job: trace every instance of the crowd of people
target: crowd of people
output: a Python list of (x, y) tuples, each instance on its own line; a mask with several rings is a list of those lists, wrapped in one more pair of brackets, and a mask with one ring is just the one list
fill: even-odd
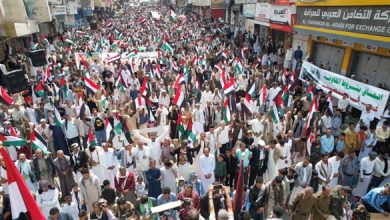
[[(70, 29), (61, 35), (43, 36), (33, 49), (44, 49), (49, 63), (46, 67), (35, 68), (28, 65), (27, 58), (20, 53), (13, 57), (7, 57), (3, 62), (8, 69), (23, 67), (34, 84), (30, 90), (13, 95), (14, 104), (1, 106), (2, 135), (15, 136), (28, 141), (26, 146), (4, 146), (32, 192), (43, 214), (50, 220), (80, 219), (110, 220), (115, 219), (285, 219), (302, 220), (353, 219), (362, 220), (370, 218), (370, 211), (389, 216), (390, 208), (390, 162), (388, 109), (378, 120), (369, 104), (361, 112), (350, 107), (348, 93), (339, 99), (316, 88), (313, 83), (299, 80), (299, 69), (304, 54), (299, 47), (295, 49), (271, 38), (262, 39), (257, 35), (209, 17), (201, 17), (193, 12), (180, 13), (169, 8), (123, 8), (121, 12), (96, 16), (97, 29)], [(0, 204), (2, 219), (16, 219), (11, 214), (7, 184), (7, 169), (3, 164), (0, 169), (2, 188)], [(157, 52), (157, 57), (139, 58), (143, 52)], [(318, 111), (311, 115), (311, 102), (318, 102)], [(99, 57), (95, 54), (119, 54), (106, 58)]]

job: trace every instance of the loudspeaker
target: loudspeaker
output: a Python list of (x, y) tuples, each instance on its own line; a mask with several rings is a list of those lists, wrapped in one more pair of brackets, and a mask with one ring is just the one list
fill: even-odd
[(19, 69), (18, 70), (14, 70), (6, 73), (3, 73), (1, 76), (1, 81), (7, 89), (9, 93), (9, 94), (13, 94), (21, 92), (30, 88), (28, 83), (28, 79), (26, 78), (25, 73), (23, 70)]
[(41, 50), (32, 51), (29, 53), (29, 57), (31, 60), (33, 66), (36, 67), (44, 66), (48, 63), (45, 55), (45, 51), (43, 49), (39, 49)]
[(97, 23), (90, 23), (90, 29), (93, 30), (97, 30)]

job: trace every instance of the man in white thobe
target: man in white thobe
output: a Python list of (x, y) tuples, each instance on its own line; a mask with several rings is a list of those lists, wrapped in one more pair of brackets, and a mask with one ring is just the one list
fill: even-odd
[(377, 152), (371, 151), (373, 152), (370, 152), (368, 157), (363, 158), (360, 162), (360, 179), (357, 185), (353, 190), (353, 195), (357, 197), (362, 197), (367, 193), (368, 187), (369, 184), (372, 177), (372, 172), (374, 168), (375, 160), (377, 156)]
[(333, 172), (332, 177), (333, 175), (333, 177), (329, 184), (329, 187), (333, 188), (334, 187), (338, 184), (339, 174), (339, 169), (341, 160), (344, 156), (345, 155), (341, 152), (339, 152), (334, 156), (328, 159), (329, 164), (331, 164)]
[(164, 167), (163, 167), (160, 169), (162, 177), (161, 182), (161, 187), (162, 189), (166, 187), (170, 188), (171, 192), (175, 193), (176, 196), (177, 194), (177, 184), (176, 179), (178, 178), (179, 172), (178, 168), (177, 168), (176, 164), (171, 161), (168, 161), (164, 163)]
[(195, 108), (192, 115), (193, 125), (193, 133), (197, 135), (203, 132), (204, 130), (205, 118), (203, 113), (204, 112), (200, 110), (200, 105), (198, 104), (196, 104)]
[(322, 191), (322, 186), (329, 185), (329, 184), (333, 178), (333, 176), (332, 176), (334, 172), (333, 171), (332, 166), (329, 162), (328, 164), (329, 156), (325, 154), (324, 156), (323, 154), (321, 161), (317, 162), (317, 163), (315, 166), (315, 168), (318, 173), (318, 177), (320, 181), (318, 189), (318, 193)]
[(157, 138), (157, 134), (149, 134), (150, 139), (148, 138), (146, 138), (138, 133), (138, 131), (135, 131), (134, 134), (137, 138), (147, 144), (147, 145), (150, 149), (151, 158), (155, 160), (156, 162), (156, 167), (159, 168), (160, 168), (161, 162), (162, 164), (161, 157), (162, 153), (161, 142), (165, 137), (168, 133), (168, 132), (164, 127), (164, 129), (163, 133), (159, 136)]
[(277, 163), (278, 170), (290, 167), (291, 163), (291, 146), (286, 145), (283, 140), (281, 140), (278, 145), (279, 145), (281, 154), (280, 156), (280, 160), (278, 160), (278, 165)]
[(99, 180), (103, 181), (106, 176), (105, 175), (105, 166), (104, 168), (101, 162), (102, 162), (103, 158), (102, 154), (104, 150), (103, 149), (103, 148), (99, 146), (96, 146), (92, 147), (88, 147), (85, 151), (88, 156), (89, 166), (90, 164), (91, 169), (90, 169), (93, 174), (98, 177)]
[(203, 155), (200, 156), (199, 162), (200, 164), (201, 180), (204, 192), (205, 192), (209, 189), (210, 185), (214, 183), (215, 181), (214, 171), (215, 167), (215, 158), (213, 154), (210, 154), (210, 148), (206, 147), (203, 150)]
[[(148, 146), (144, 146), (143, 142), (139, 140), (136, 148), (133, 148), (132, 154), (136, 164), (136, 171), (138, 175), (143, 176), (144, 176), (144, 174), (149, 168), (149, 164), (151, 157), (150, 149)], [(144, 179), (145, 181), (145, 176)]]
[(308, 157), (303, 160), (303, 161), (296, 164), (295, 168), (295, 172), (297, 176), (295, 180), (294, 187), (291, 193), (289, 201), (289, 203), (291, 206), (298, 193), (304, 191), (304, 189), (308, 186), (310, 186), (310, 182), (312, 175), (312, 165), (310, 162), (310, 158)]
[(107, 143), (104, 143), (102, 147), (103, 148), (101, 164), (104, 168), (104, 177), (103, 181), (107, 179), (108, 180), (112, 183), (114, 183), (114, 179), (116, 175), (116, 160), (115, 153), (113, 148), (109, 148)]
[(206, 106), (207, 102), (212, 102), (213, 96), (212, 92), (211, 92), (209, 87), (207, 85), (205, 91), (204, 90), (201, 94), (200, 104), (201, 102), (201, 109), (204, 109)]
[(365, 109), (362, 109), (361, 115), (359, 120), (360, 123), (358, 123), (357, 122), (356, 130), (358, 130), (360, 126), (360, 124), (361, 122), (362, 124), (369, 128), (370, 127), (370, 123), (374, 120), (375, 116), (375, 112), (373, 110), (372, 112), (372, 107), (369, 103), (369, 105), (367, 105)]

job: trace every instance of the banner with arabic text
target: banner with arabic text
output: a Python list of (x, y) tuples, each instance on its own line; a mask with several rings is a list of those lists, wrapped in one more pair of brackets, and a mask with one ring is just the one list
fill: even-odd
[(300, 74), (300, 79), (306, 81), (312, 80), (316, 85), (317, 88), (321, 89), (326, 92), (332, 91), (332, 95), (338, 99), (342, 97), (344, 93), (349, 94), (349, 104), (354, 107), (358, 109), (362, 110), (366, 105), (371, 104), (376, 115), (377, 119), (381, 117), (384, 111), (389, 97), (389, 91), (384, 90), (371, 85), (365, 84), (355, 80), (346, 77), (342, 75), (331, 72), (320, 68), (306, 61), (304, 61)]

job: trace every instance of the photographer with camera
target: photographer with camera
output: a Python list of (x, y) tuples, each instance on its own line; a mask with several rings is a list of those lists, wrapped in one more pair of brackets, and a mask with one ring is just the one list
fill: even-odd
[[(223, 220), (234, 220), (234, 216), (231, 197), (230, 196), (229, 187), (228, 187), (221, 185), (211, 185), (208, 192), (208, 202), (210, 217), (209, 215), (209, 220), (216, 220), (214, 219)], [(215, 209), (214, 204), (215, 200), (220, 200), (221, 204), (220, 207), (216, 207)], [(217, 215), (216, 216), (215, 210), (219, 210)], [(226, 210), (227, 207), (227, 212)]]
[(93, 210), (90, 214), (90, 219), (105, 220), (112, 220), (116, 219), (113, 213), (108, 208), (107, 201), (103, 199), (99, 199), (99, 201), (96, 201), (92, 203)]
[(184, 219), (188, 217), (188, 211), (194, 208), (197, 210), (199, 210), (200, 204), (200, 198), (198, 194), (193, 189), (193, 185), (189, 184), (188, 183), (185, 187), (184, 191), (183, 191), (178, 194), (177, 199), (183, 201), (183, 204), (181, 209), (180, 210), (180, 219)]

